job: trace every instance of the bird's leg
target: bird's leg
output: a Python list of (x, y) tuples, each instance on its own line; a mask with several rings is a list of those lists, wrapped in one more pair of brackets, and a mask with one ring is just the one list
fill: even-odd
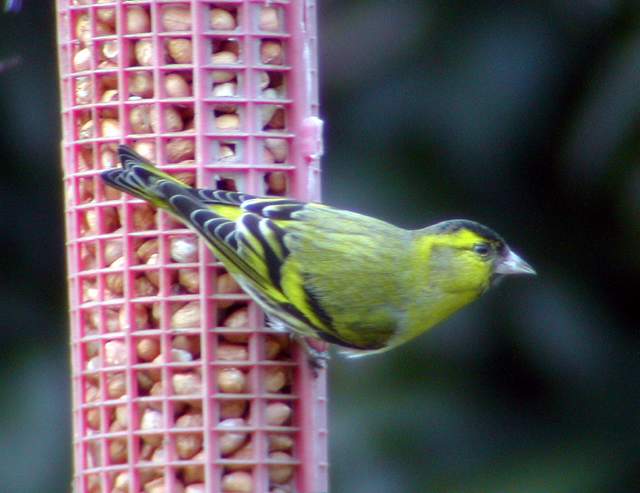
[(295, 334), (291, 335), (302, 347), (305, 351), (308, 357), (308, 362), (316, 375), (318, 370), (326, 368), (330, 357), (328, 344), (322, 341), (319, 341)]
[(331, 356), (329, 353), (329, 346), (326, 342), (308, 338), (309, 337), (300, 337), (300, 343), (309, 357), (309, 362), (313, 368), (319, 369), (322, 368), (326, 368)]
[(326, 342), (301, 335), (291, 331), (287, 326), (280, 321), (276, 319), (269, 317), (267, 321), (269, 327), (279, 332), (285, 332), (289, 334), (290, 338), (299, 343), (307, 355), (309, 364), (316, 376), (318, 370), (326, 368), (328, 360), (330, 359), (329, 348)]

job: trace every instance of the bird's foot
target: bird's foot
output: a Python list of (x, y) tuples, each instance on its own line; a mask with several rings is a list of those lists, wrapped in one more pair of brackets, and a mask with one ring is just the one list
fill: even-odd
[(269, 318), (267, 322), (270, 328), (279, 332), (287, 332), (291, 339), (299, 343), (306, 353), (310, 367), (317, 378), (318, 371), (326, 368), (330, 358), (329, 349), (329, 345), (324, 341), (305, 336), (291, 331), (284, 323), (276, 319)]
[(327, 364), (330, 359), (329, 349), (328, 344), (322, 341), (313, 340), (306, 337), (294, 335), (293, 337), (297, 340), (304, 350), (307, 355), (309, 364), (316, 377), (318, 376), (318, 371), (327, 367)]

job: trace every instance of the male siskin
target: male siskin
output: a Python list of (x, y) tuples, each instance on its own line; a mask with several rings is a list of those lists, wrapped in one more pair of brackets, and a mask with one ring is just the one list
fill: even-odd
[(449, 220), (418, 230), (406, 230), (368, 216), (315, 203), (306, 203), (279, 197), (259, 197), (236, 192), (192, 188), (164, 173), (126, 146), (120, 146), (119, 154), (123, 167), (102, 172), (105, 182), (167, 211), (198, 233), (244, 289), (264, 310), (274, 324), (285, 327), (298, 336), (319, 339), (347, 348), (353, 355), (385, 351), (411, 340), (478, 298), (500, 277), (515, 274), (535, 274), (534, 269), (509, 248), (503, 239), (491, 229), (470, 220)]

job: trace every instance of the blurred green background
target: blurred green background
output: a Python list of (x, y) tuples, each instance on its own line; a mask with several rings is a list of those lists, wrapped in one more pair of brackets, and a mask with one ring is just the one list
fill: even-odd
[[(495, 227), (540, 272), (537, 279), (509, 279), (480, 301), (414, 343), (381, 356), (358, 360), (333, 359), (331, 366), (331, 491), (338, 493), (438, 492), (453, 493), (634, 493), (640, 491), (640, 343), (638, 324), (640, 256), (640, 8), (637, 3), (610, 0), (486, 1), (319, 0), (322, 116), (326, 122), (323, 194), (328, 203), (374, 215), (409, 228), (448, 218), (466, 217)], [(0, 83), (2, 235), (0, 366), (0, 490), (10, 492), (67, 492), (71, 457), (63, 219), (53, 2), (25, 1), (21, 11), (0, 14)]]

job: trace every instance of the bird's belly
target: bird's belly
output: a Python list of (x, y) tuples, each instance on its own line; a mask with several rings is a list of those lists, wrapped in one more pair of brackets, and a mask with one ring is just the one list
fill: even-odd
[(403, 318), (397, 309), (381, 305), (376, 307), (370, 306), (363, 310), (354, 305), (347, 310), (336, 310), (331, 329), (332, 333), (338, 339), (335, 343), (354, 349), (369, 350), (379, 349), (387, 346), (400, 330), (401, 322)]

